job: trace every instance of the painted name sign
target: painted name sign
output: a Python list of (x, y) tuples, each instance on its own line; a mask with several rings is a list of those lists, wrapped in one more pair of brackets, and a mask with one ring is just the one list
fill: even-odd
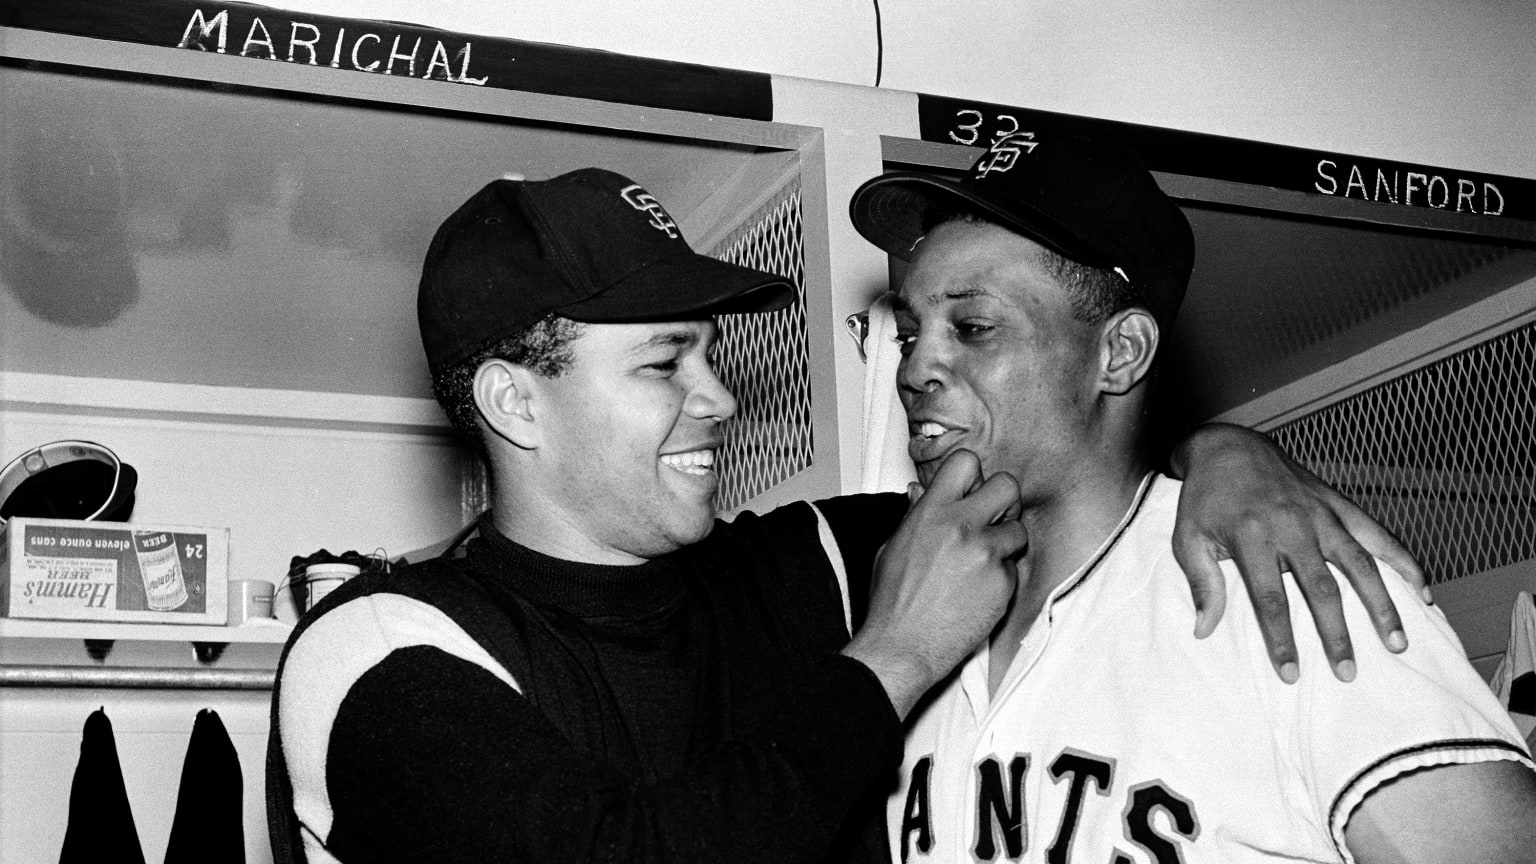
[(283, 11), (272, 6), (227, 0), (0, 0), (0, 25), (88, 37), (314, 67), (556, 95), (759, 120), (772, 120), (772, 81), (767, 74), (631, 56), (617, 53), (483, 35), (466, 34), (410, 24)]
[(1318, 159), (1313, 187), (1320, 194), (1355, 198), (1382, 203), (1427, 207), (1493, 216), (1503, 215), (1505, 207), (1504, 195), (1495, 181), (1436, 173), (1329, 158)]
[(420, 35), (380, 33), (359, 27), (336, 26), (328, 30), (308, 22), (253, 16), (232, 41), (229, 9), (222, 9), (211, 15), (201, 8), (193, 10), (176, 47), (311, 65), (320, 65), (388, 75), (400, 75), (482, 86), (488, 84), (489, 76), (474, 77), (471, 73), (473, 42), (435, 39), (429, 41)]
[(1071, 131), (1121, 143), (1137, 152), (1152, 170), (1394, 205), (1515, 219), (1536, 219), (1536, 181), (1447, 170), (1318, 152), (1293, 147), (1029, 109), (919, 95), (920, 134), (923, 140), (985, 148), (1008, 134), (1044, 129)]

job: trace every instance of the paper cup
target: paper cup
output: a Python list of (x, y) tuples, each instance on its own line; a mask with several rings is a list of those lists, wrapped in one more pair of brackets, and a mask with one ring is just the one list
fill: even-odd
[(274, 600), (275, 586), (271, 582), (263, 580), (233, 580), (228, 583), (228, 625), (237, 626), (248, 620), (262, 618), (272, 618), (274, 613)]

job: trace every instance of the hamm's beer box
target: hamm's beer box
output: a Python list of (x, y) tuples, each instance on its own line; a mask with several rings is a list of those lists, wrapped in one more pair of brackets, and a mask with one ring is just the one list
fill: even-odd
[(228, 529), (15, 517), (0, 529), (0, 615), (11, 618), (63, 620), (224, 625), (227, 620)]

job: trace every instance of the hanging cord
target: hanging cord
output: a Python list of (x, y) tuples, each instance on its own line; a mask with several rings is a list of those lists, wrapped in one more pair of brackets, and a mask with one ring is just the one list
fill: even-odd
[(879, 0), (872, 0), (875, 16), (875, 23), (877, 54), (876, 63), (875, 88), (880, 86), (883, 73), (883, 27)]

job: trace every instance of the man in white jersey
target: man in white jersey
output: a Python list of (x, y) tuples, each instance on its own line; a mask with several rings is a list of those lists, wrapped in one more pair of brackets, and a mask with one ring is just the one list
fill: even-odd
[[(902, 355), (897, 381), (911, 428), (910, 452), (925, 482), (956, 449), (976, 452), (986, 475), (1007, 471), (1018, 479), (1029, 541), (1011, 609), (986, 643), (910, 715), (900, 787), (887, 807), (891, 852), (896, 861), (1196, 862), (1285, 861), (1536, 861), (1536, 772), (1509, 718), (1470, 666), (1443, 615), (1387, 577), (1410, 647), (1400, 655), (1368, 640), (1356, 646), (1357, 682), (1312, 673), (1289, 685), (1272, 675), (1252, 608), (1237, 603), (1210, 639), (1188, 639), (1196, 610), (1179, 580), (1170, 541), (1180, 483), (1159, 474), (1147, 448), (1150, 375), (1193, 268), (1193, 236), (1181, 212), (1132, 154), (1085, 138), (1039, 131), (1002, 138), (958, 183), (913, 173), (888, 174), (863, 185), (851, 204), (853, 220), (867, 239), (912, 263), (895, 304)], [(1303, 669), (1325, 663), (1321, 646), (1304, 639), (1297, 644)], [(1341, 585), (1351, 626), (1370, 626), (1348, 585)], [(1299, 616), (1302, 601), (1292, 588), (1290, 609)]]

